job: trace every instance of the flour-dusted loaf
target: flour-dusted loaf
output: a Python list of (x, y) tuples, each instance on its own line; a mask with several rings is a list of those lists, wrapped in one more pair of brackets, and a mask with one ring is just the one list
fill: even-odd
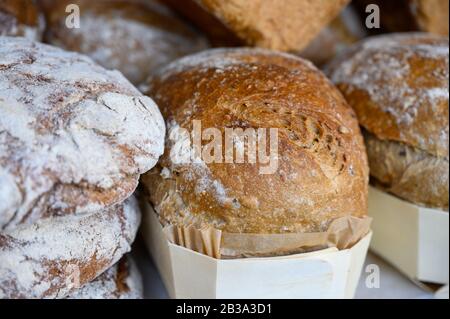
[[(145, 81), (149, 74), (157, 68), (179, 57), (207, 48), (207, 41), (155, 0), (142, 1), (116, 0), (41, 0), (45, 5), (48, 24), (45, 41), (68, 50), (80, 52), (89, 56), (95, 61), (106, 68), (120, 70), (133, 84), (140, 84)], [(68, 4), (77, 4), (80, 9), (80, 27), (68, 29), (65, 25), (67, 15), (65, 11)]]
[[(199, 228), (212, 227), (231, 233), (277, 233), (326, 231), (331, 220), (344, 216), (365, 216), (367, 211), (368, 166), (363, 140), (355, 115), (337, 89), (310, 62), (294, 56), (261, 49), (215, 49), (181, 59), (164, 68), (150, 80), (148, 94), (156, 100), (169, 126), (165, 152), (157, 166), (142, 178), (149, 193), (150, 199), (164, 225), (192, 225)], [(202, 158), (186, 163), (177, 160), (193, 151), (184, 142), (183, 128), (191, 130), (194, 120), (200, 120), (203, 129), (216, 128), (223, 133), (225, 128), (273, 128), (278, 130), (277, 165), (275, 171), (262, 174), (260, 169), (267, 164), (257, 163), (206, 163)], [(248, 145), (237, 144), (236, 152), (248, 153)], [(267, 146), (273, 137), (267, 137)]]
[(45, 18), (34, 0), (0, 0), (0, 36), (20, 36), (28, 38), (32, 40), (41, 41), (45, 27)]
[(76, 290), (66, 297), (68, 299), (143, 299), (143, 285), (141, 276), (132, 258), (128, 256), (121, 259), (118, 263), (103, 273), (93, 281)]
[[(209, 0), (186, 0), (182, 1), (170, 0), (163, 0), (195, 22), (206, 32), (214, 38), (214, 32), (219, 31), (219, 36), (226, 41), (229, 37), (223, 29), (229, 29), (249, 45), (286, 51), (297, 51), (302, 49), (332, 20), (350, 0), (255, 0), (251, 1), (245, 0), (231, 0), (227, 1)], [(214, 16), (216, 20), (205, 18), (205, 13)], [(190, 12), (193, 6), (195, 10), (195, 15)], [(220, 22), (224, 27), (217, 26)], [(211, 20), (214, 24), (211, 29)]]
[(375, 183), (392, 193), (412, 202), (433, 207), (448, 208), (449, 185), (449, 118), (449, 42), (447, 38), (421, 33), (403, 33), (376, 37), (365, 40), (334, 61), (328, 68), (331, 77), (356, 112), (361, 125), (365, 130), (371, 173)]
[(140, 222), (140, 215), (139, 208), (135, 199), (131, 197), (122, 204), (118, 204), (97, 213), (63, 216), (44, 219), (30, 225), (21, 225), (11, 231), (0, 232), (0, 298), (62, 298), (79, 287), (93, 280), (120, 260), (125, 253), (129, 252)]
[(20, 38), (10, 37), (0, 37), (0, 230), (12, 229), (21, 224), (29, 224), (43, 217), (81, 212), (86, 213), (99, 210), (122, 201), (132, 194), (138, 183), (139, 176), (154, 166), (163, 151), (165, 128), (164, 121), (155, 103), (149, 98), (141, 95), (119, 72), (107, 71), (84, 56)]

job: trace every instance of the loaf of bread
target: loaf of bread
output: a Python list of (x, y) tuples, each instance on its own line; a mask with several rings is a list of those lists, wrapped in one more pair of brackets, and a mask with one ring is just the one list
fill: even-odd
[[(310, 62), (294, 56), (261, 49), (215, 49), (181, 59), (160, 70), (149, 82), (148, 94), (156, 100), (168, 124), (168, 135), (165, 152), (157, 166), (141, 178), (163, 225), (191, 225), (198, 228), (211, 227), (231, 233), (259, 233), (318, 232), (327, 230), (331, 221), (342, 216), (365, 216), (367, 209), (368, 168), (363, 139), (354, 113), (337, 89)], [(183, 134), (183, 129), (192, 130), (195, 121), (201, 121), (202, 129), (217, 128), (223, 137), (225, 129), (274, 129), (278, 137), (268, 136), (265, 144), (259, 144), (264, 152), (271, 142), (278, 142), (272, 154), (277, 161), (273, 171), (261, 172), (269, 164), (258, 161), (231, 162), (210, 161), (195, 157), (193, 161), (182, 161), (185, 156), (195, 153), (186, 141), (190, 137)], [(232, 154), (249, 154), (249, 142), (238, 138)]]
[[(188, 0), (184, 1), (164, 0), (174, 8), (193, 20), (198, 26), (213, 37), (218, 33), (223, 42), (227, 42), (228, 37), (225, 29), (229, 29), (248, 45), (287, 51), (298, 51), (306, 47), (311, 40), (330, 22), (336, 17), (349, 0), (258, 0), (251, 1), (243, 0), (220, 1), (214, 0)], [(213, 19), (205, 17), (208, 13), (217, 19)]]
[(21, 224), (30, 224), (42, 218), (81, 212), (85, 213), (97, 211), (114, 204), (121, 202), (132, 194), (138, 184), (139, 176), (155, 165), (164, 148), (165, 123), (157, 107), (151, 99), (140, 94), (119, 72), (107, 71), (86, 57), (17, 37), (0, 37), (0, 230), (10, 230)]
[(0, 36), (20, 36), (25, 37), (31, 40), (41, 41), (45, 27), (45, 20), (43, 15), (39, 8), (36, 4), (34, 0), (0, 0)]
[(449, 183), (449, 124), (448, 120), (449, 112), (449, 43), (448, 38), (423, 33), (407, 33), (373, 37), (360, 43), (331, 63), (327, 72), (356, 112), (360, 123), (365, 131), (371, 174), (375, 184), (400, 197), (417, 204), (433, 207), (448, 209)]
[[(143, 1), (115, 0), (41, 0), (44, 4), (48, 25), (48, 29), (46, 33), (46, 42), (68, 50), (80, 52), (89, 56), (95, 61), (106, 68), (120, 70), (133, 84), (140, 84), (157, 68), (181, 56), (207, 48), (207, 41), (175, 16), (155, 0)], [(80, 9), (80, 28), (69, 28), (65, 26), (67, 14), (65, 11), (68, 4), (77, 4)]]
[(129, 252), (140, 222), (140, 215), (139, 208), (135, 199), (131, 198), (121, 204), (116, 205), (96, 213), (55, 217), (42, 219), (31, 225), (22, 225), (11, 231), (4, 231), (0, 233), (0, 299), (7, 298), (63, 298), (77, 289), (90, 282), (118, 262), (125, 253)]
[(143, 299), (143, 290), (142, 279), (138, 270), (132, 258), (128, 256), (123, 258), (115, 265), (102, 274), (93, 281), (78, 289), (65, 298), (67, 299)]

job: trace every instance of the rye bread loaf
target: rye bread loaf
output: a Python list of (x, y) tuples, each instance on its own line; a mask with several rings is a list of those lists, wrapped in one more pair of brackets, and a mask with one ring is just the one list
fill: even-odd
[[(120, 71), (134, 84), (141, 84), (157, 68), (172, 61), (179, 57), (205, 49), (208, 45), (206, 40), (155, 0), (142, 1), (116, 0), (44, 0), (48, 26), (45, 39), (49, 43), (68, 50), (80, 52), (87, 55), (101, 65), (109, 69), (116, 69)], [(80, 28), (70, 28), (65, 27), (66, 16), (65, 9), (68, 4), (77, 4), (80, 9)]]
[(34, 0), (0, 0), (0, 36), (20, 36), (25, 37), (31, 40), (41, 41), (45, 27), (45, 18)]
[(128, 256), (121, 259), (118, 263), (106, 271), (91, 282), (71, 293), (66, 299), (143, 299), (143, 286), (141, 276), (132, 258)]
[(96, 213), (55, 217), (40, 220), (31, 225), (21, 225), (10, 231), (4, 231), (0, 233), (0, 298), (62, 298), (85, 284), (90, 282), (118, 262), (125, 253), (129, 252), (140, 222), (140, 211), (135, 199), (131, 198), (122, 203)]
[[(181, 59), (164, 68), (150, 80), (148, 94), (158, 102), (169, 126), (165, 152), (156, 168), (144, 175), (142, 179), (149, 193), (150, 199), (163, 224), (201, 227), (214, 227), (230, 233), (276, 233), (325, 231), (332, 220), (344, 216), (365, 216), (367, 211), (368, 168), (364, 144), (354, 112), (347, 104), (337, 89), (310, 62), (294, 56), (261, 49), (215, 49)], [(185, 146), (181, 129), (192, 130), (193, 120), (200, 120), (203, 129), (218, 128), (223, 136), (225, 128), (273, 128), (278, 130), (277, 169), (271, 174), (261, 174), (260, 168), (266, 165), (259, 162), (230, 163), (220, 162), (206, 163), (202, 158), (186, 163), (181, 163), (176, 159), (192, 152), (191, 148)], [(247, 153), (248, 142), (234, 152)]]
[(367, 132), (367, 145), (372, 176), (377, 183), (394, 194), (409, 201), (427, 206), (448, 209), (448, 192), (449, 124), (448, 120), (449, 112), (449, 46), (448, 38), (422, 33), (407, 33), (373, 37), (360, 43), (329, 65), (328, 71), (332, 79), (355, 110), (361, 125)]
[(163, 151), (165, 128), (163, 119), (157, 107), (151, 99), (140, 94), (119, 72), (107, 71), (84, 56), (27, 40), (23, 38), (0, 37), (0, 230), (12, 229), (21, 224), (29, 224), (43, 217), (82, 212), (93, 212), (122, 201), (132, 194), (138, 183), (139, 176), (154, 166)]
[[(349, 1), (345, 0), (257, 0), (250, 1), (242, 0), (219, 1), (215, 0), (187, 0), (183, 1), (169, 0), (162, 0), (168, 3), (174, 8), (193, 20), (204, 31), (211, 34), (212, 39), (218, 33), (223, 42), (232, 41), (225, 30), (230, 30), (248, 45), (285, 51), (297, 51), (302, 49), (331, 21), (338, 15), (340, 11)], [(206, 18), (206, 13), (212, 15), (216, 19)], [(192, 7), (195, 7), (195, 14), (192, 13)]]

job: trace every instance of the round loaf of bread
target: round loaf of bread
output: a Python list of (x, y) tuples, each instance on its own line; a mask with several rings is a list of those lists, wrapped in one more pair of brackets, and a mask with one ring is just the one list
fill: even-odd
[[(95, 61), (106, 68), (120, 70), (133, 84), (140, 84), (145, 81), (149, 74), (157, 68), (177, 58), (207, 48), (207, 41), (154, 0), (143, 1), (115, 0), (66, 0), (62, 1), (44, 0), (48, 26), (46, 34), (46, 42), (68, 50), (80, 52), (89, 56)], [(67, 16), (66, 8), (69, 4), (78, 6), (80, 11), (79, 28), (67, 28), (65, 24)]]
[(21, 225), (11, 231), (0, 232), (0, 299), (7, 298), (61, 298), (66, 296), (77, 288), (92, 281), (120, 260), (125, 253), (129, 252), (140, 222), (140, 213), (136, 200), (131, 198), (122, 203), (92, 214), (62, 216), (43, 219), (31, 225)]
[(2, 0), (0, 3), (0, 36), (18, 36), (25, 37), (31, 40), (40, 41), (42, 38), (45, 27), (45, 20), (43, 15), (34, 0)]
[(132, 194), (138, 183), (139, 176), (154, 166), (163, 151), (165, 128), (164, 121), (157, 107), (151, 99), (142, 95), (118, 72), (108, 71), (92, 62), (89, 58), (21, 38), (0, 37), (0, 229), (12, 229), (20, 224), (32, 223), (42, 217), (81, 212), (93, 212), (122, 201)]
[[(212, 227), (231, 233), (276, 233), (325, 231), (332, 220), (344, 216), (366, 216), (368, 169), (363, 140), (355, 115), (336, 88), (309, 62), (291, 55), (256, 49), (216, 49), (181, 59), (163, 69), (150, 80), (148, 94), (157, 100), (169, 126), (165, 152), (156, 168), (142, 177), (149, 192), (151, 200), (163, 224), (192, 225), (199, 228)], [(258, 133), (258, 152), (265, 152), (273, 142), (277, 146), (269, 153), (273, 163), (264, 162), (259, 153), (257, 161), (237, 161), (237, 154), (249, 154), (250, 137), (243, 138), (233, 135), (234, 149), (226, 149), (236, 155), (231, 162), (225, 162), (224, 155), (217, 161), (206, 160), (203, 153), (201, 158), (195, 157), (193, 161), (181, 161), (188, 154), (195, 154), (186, 139), (183, 129), (192, 130), (195, 121), (200, 121), (202, 131), (210, 135), (202, 141), (203, 149), (212, 135), (205, 130), (215, 128), (216, 138), (225, 140), (225, 129), (240, 130), (267, 129), (265, 134)]]
[(88, 283), (81, 288), (71, 293), (66, 299), (143, 299), (143, 288), (142, 279), (140, 273), (131, 257), (127, 256), (122, 258), (118, 263), (106, 271), (90, 283)]
[(449, 112), (449, 43), (448, 38), (418, 33), (408, 33), (375, 37), (361, 42), (331, 64), (328, 70), (332, 79), (343, 93), (349, 103), (355, 110), (361, 125), (366, 130), (366, 140), (371, 172), (374, 182), (394, 194), (409, 201), (431, 207), (448, 208), (449, 184), (449, 124), (448, 120)]

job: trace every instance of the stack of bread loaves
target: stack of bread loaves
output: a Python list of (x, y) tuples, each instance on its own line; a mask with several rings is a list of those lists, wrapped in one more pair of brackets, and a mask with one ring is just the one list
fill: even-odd
[(154, 166), (163, 151), (165, 128), (161, 114), (151, 99), (141, 95), (118, 71), (107, 71), (82, 55), (68, 52), (22, 38), (0, 37), (0, 298), (52, 298), (98, 296), (122, 297), (139, 296), (139, 276), (126, 260), (114, 266), (130, 249), (140, 221), (140, 214), (135, 199), (130, 197), (138, 184), (139, 176)]
[(449, 135), (449, 94), (448, 90), (449, 80), (449, 42), (447, 38), (424, 33), (406, 33), (381, 36), (370, 38), (355, 46), (348, 52), (335, 60), (329, 67), (330, 76), (354, 109), (364, 130), (370, 166), (374, 184), (404, 199), (421, 205), (448, 210), (449, 190), (449, 151), (448, 147)]
[(372, 188), (369, 193), (369, 214), (374, 217), (372, 249), (408, 276), (416, 281), (446, 284), (449, 279), (449, 224), (448, 220), (449, 190), (449, 38), (425, 33), (399, 33), (368, 38), (335, 60), (329, 67), (330, 76), (355, 110), (364, 133), (369, 161)]

